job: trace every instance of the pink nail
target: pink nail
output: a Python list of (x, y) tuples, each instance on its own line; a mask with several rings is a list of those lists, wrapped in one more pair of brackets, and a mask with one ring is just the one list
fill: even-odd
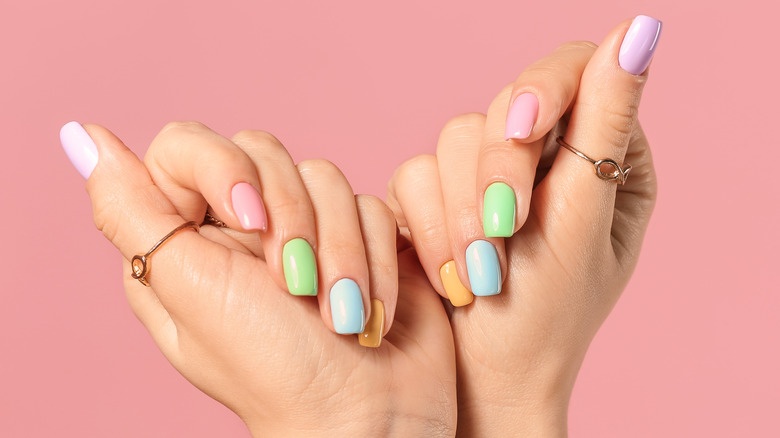
[(512, 104), (508, 113), (506, 122), (505, 139), (524, 139), (530, 136), (533, 127), (537, 117), (539, 104), (537, 97), (532, 93), (525, 93), (518, 96)]
[(232, 203), (234, 211), (242, 227), (246, 230), (266, 230), (267, 226), (267, 218), (264, 205), (259, 193), (253, 186), (245, 182), (241, 182), (234, 185), (231, 192)]
[(81, 125), (77, 122), (73, 121), (66, 124), (60, 129), (60, 137), (62, 146), (73, 165), (82, 176), (86, 180), (95, 168), (98, 161), (98, 152), (95, 143)]

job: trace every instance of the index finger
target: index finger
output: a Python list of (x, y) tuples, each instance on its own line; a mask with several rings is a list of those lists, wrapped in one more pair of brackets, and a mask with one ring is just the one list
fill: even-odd
[(510, 237), (521, 227), (527, 218), (536, 171), (544, 144), (544, 137), (570, 107), (577, 93), (582, 72), (595, 51), (595, 44), (584, 42), (571, 42), (558, 47), (552, 54), (528, 67), (517, 79), (511, 88), (506, 86), (494, 100), (488, 111), (479, 157), (477, 176), (478, 205), (482, 207), (483, 227), (486, 237)]

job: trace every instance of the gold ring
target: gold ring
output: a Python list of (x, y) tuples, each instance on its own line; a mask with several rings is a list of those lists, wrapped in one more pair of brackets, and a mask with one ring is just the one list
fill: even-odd
[(131, 260), (132, 278), (136, 279), (145, 286), (149, 287), (150, 285), (146, 277), (150, 271), (150, 258), (153, 253), (170, 238), (180, 231), (190, 228), (197, 232), (199, 230), (199, 226), (194, 220), (183, 224), (177, 227), (157, 242), (146, 254), (134, 256)]
[[(625, 184), (632, 167), (630, 164), (624, 162), (625, 168), (621, 167), (617, 162), (611, 159), (607, 158), (596, 160), (593, 159), (564, 141), (563, 137), (558, 137), (557, 140), (558, 144), (563, 147), (594, 165), (597, 176), (603, 180), (614, 180), (620, 184)], [(606, 172), (603, 170), (603, 166), (609, 167), (613, 170)]]

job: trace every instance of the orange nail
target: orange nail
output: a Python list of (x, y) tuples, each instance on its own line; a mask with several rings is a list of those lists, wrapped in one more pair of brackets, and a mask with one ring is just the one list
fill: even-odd
[(453, 306), (460, 307), (470, 304), (473, 300), (474, 296), (461, 282), (457, 274), (454, 259), (442, 265), (440, 269), (440, 276), (446, 293)]
[(360, 345), (367, 347), (377, 348), (381, 345), (384, 326), (384, 307), (382, 302), (376, 299), (371, 299), (371, 312), (370, 317), (366, 324), (364, 332), (358, 335)]

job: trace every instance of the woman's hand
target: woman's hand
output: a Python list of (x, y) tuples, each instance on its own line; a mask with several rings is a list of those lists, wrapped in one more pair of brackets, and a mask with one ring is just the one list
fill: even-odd
[[(452, 436), (455, 429), (455, 376), (453, 342), (445, 311), (420, 268), (413, 250), (396, 251), (397, 228), (391, 212), (377, 197), (355, 195), (339, 170), (329, 162), (317, 160), (294, 164), (281, 144), (268, 133), (245, 131), (228, 140), (196, 122), (171, 124), (155, 139), (143, 163), (112, 134), (99, 126), (70, 123), (62, 129), (63, 146), (87, 182), (87, 189), (92, 200), (95, 224), (123, 255), (126, 293), (131, 307), (170, 362), (194, 385), (235, 411), (255, 434), (266, 436)], [(130, 258), (143, 253), (174, 228), (187, 221), (202, 222), (208, 206), (232, 229), (202, 226), (199, 232), (179, 231), (150, 257), (149, 288), (130, 277)], [(364, 348), (353, 336), (340, 336), (330, 332), (361, 333), (366, 322), (360, 318), (369, 318), (360, 342), (380, 348)], [(318, 292), (318, 299), (288, 294)], [(293, 240), (299, 243), (292, 251), (285, 247)]]
[[(636, 117), (646, 72), (662, 26), (657, 20), (642, 16), (615, 27), (600, 47), (590, 43), (567, 43), (522, 73), (513, 86), (506, 87), (492, 103), (487, 114), (469, 114), (454, 118), (442, 129), (436, 156), (421, 155), (400, 166), (389, 185), (389, 202), (404, 235), (410, 236), (433, 288), (452, 302), (451, 323), (455, 339), (458, 381), (458, 433), (464, 436), (545, 436), (565, 434), (568, 399), (589, 343), (621, 294), (634, 269), (656, 197), (656, 182), (649, 146)], [(601, 179), (595, 173), (594, 165), (566, 149), (556, 147), (558, 136), (596, 160), (604, 158), (634, 165), (626, 185)], [(501, 295), (477, 299), (472, 305), (461, 308), (473, 300), (473, 295)]]

